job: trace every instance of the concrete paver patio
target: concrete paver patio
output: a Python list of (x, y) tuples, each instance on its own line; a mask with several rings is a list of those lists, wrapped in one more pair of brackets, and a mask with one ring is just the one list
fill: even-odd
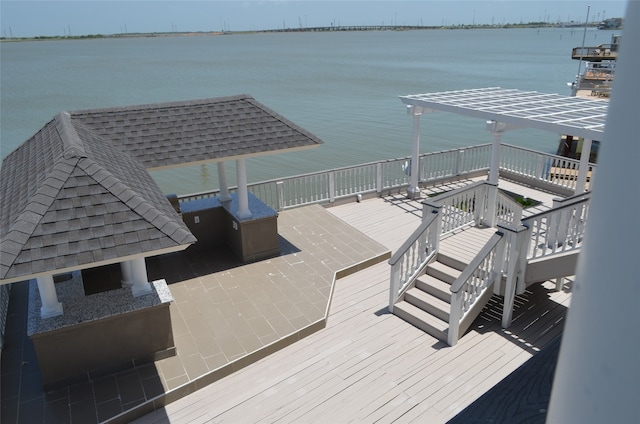
[(172, 323), (177, 355), (89, 381), (44, 393), (40, 385), (38, 364), (31, 342), (26, 336), (26, 319), (27, 283), (16, 283), (13, 288), (5, 344), (2, 354), (2, 423), (62, 422), (85, 423), (111, 421), (127, 422), (131, 417), (125, 412), (132, 409), (149, 412), (156, 406), (177, 399), (252, 363), (324, 327), (335, 278), (340, 278), (388, 258), (391, 251), (332, 215), (319, 205), (282, 211), (278, 220), (281, 253), (278, 257), (243, 265), (227, 250), (205, 251), (190, 249), (184, 252), (147, 259), (149, 280), (165, 278), (175, 299), (171, 306)]

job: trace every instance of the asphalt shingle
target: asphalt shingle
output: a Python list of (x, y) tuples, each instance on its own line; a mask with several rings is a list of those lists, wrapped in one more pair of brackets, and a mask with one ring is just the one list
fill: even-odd
[(71, 267), (88, 267), (92, 262), (148, 253), (156, 250), (182, 246), (196, 241), (146, 170), (204, 161), (213, 161), (317, 146), (323, 141), (246, 95), (230, 97), (74, 112), (62, 112), (5, 158), (0, 173), (0, 280), (27, 278), (33, 274)]
[(307, 148), (319, 145), (322, 141), (246, 94), (232, 97), (146, 105), (109, 109), (79, 111), (71, 113), (72, 122), (80, 124), (87, 130), (109, 141), (117, 148), (135, 158), (148, 169), (158, 168), (208, 160), (213, 161), (233, 157), (268, 153), (282, 150)]

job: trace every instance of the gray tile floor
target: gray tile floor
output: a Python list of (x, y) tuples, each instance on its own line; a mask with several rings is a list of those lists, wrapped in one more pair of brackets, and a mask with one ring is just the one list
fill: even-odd
[(343, 276), (388, 258), (389, 250), (343, 222), (319, 206), (310, 206), (282, 212), (278, 221), (282, 253), (277, 257), (250, 264), (242, 264), (226, 250), (206, 251), (188, 250), (182, 253), (147, 259), (149, 280), (164, 278), (169, 284), (175, 301), (171, 306), (173, 330), (177, 352), (175, 356), (83, 383), (44, 393), (41, 388), (38, 364), (32, 344), (26, 335), (28, 284), (18, 283), (13, 285), (5, 342), (1, 360), (1, 423), (92, 423), (110, 421), (126, 422), (135, 415), (128, 415), (127, 411), (136, 410), (149, 412), (153, 407), (186, 395), (251, 363), (323, 327), (334, 275), (338, 272)]

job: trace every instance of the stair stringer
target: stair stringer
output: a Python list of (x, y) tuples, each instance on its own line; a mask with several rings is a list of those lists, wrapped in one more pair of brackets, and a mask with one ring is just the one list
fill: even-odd
[(535, 283), (551, 280), (562, 277), (566, 277), (571, 275), (575, 275), (578, 257), (580, 250), (578, 249), (539, 258), (531, 259), (527, 261), (526, 268), (524, 275), (525, 281), (527, 287)]
[(463, 318), (460, 322), (459, 329), (459, 335), (458, 339), (462, 337), (482, 311), (493, 295), (493, 286), (484, 289), (483, 293), (479, 297), (469, 311), (465, 314)]

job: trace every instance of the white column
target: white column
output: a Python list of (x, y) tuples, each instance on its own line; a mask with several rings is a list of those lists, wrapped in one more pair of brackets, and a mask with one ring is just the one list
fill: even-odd
[(410, 172), (410, 184), (407, 193), (408, 197), (412, 199), (417, 199), (421, 197), (419, 185), (419, 152), (420, 130), (420, 118), (423, 111), (422, 107), (412, 106), (408, 108), (408, 112), (413, 116), (413, 137), (412, 154)]
[(584, 138), (580, 159), (579, 171), (576, 184), (575, 194), (579, 194), (584, 192), (586, 188), (586, 182), (588, 173), (590, 153), (592, 144), (592, 140)]
[(45, 275), (37, 278), (37, 283), (40, 295), (42, 305), (41, 308), (41, 318), (45, 319), (51, 317), (58, 316), (63, 314), (63, 306), (58, 300), (54, 282), (52, 275)]
[(131, 289), (133, 296), (136, 297), (144, 295), (153, 292), (150, 284), (148, 281), (145, 258), (138, 258), (130, 261), (129, 260), (133, 282)]
[(120, 264), (122, 276), (121, 285), (124, 286), (131, 286), (133, 285), (133, 281), (132, 270), (130, 261), (124, 261), (120, 263)]
[(229, 193), (228, 186), (226, 178), (225, 166), (224, 162), (217, 162), (217, 168), (220, 193), (219, 197), (220, 201), (228, 201), (232, 199)]
[(236, 160), (237, 183), (238, 185), (238, 217), (242, 219), (251, 217), (252, 214), (249, 208), (248, 199), (248, 195), (247, 182), (245, 160), (241, 158)]
[(487, 121), (486, 125), (487, 129), (492, 132), (493, 137), (493, 141), (492, 145), (490, 166), (489, 177), (488, 181), (493, 184), (498, 184), (499, 176), (500, 157), (501, 139), (501, 134), (505, 129), (505, 125), (501, 123), (494, 121)]
[[(637, 180), (637, 161), (640, 151), (637, 141), (638, 121), (630, 111), (637, 110), (640, 81), (636, 75), (640, 65), (640, 44), (633, 42), (623, 42), (620, 47), (615, 77), (598, 164), (598, 178), (593, 187), (587, 227), (577, 266), (575, 283), (554, 379), (546, 423), (629, 423), (638, 421), (638, 396), (640, 385), (640, 344), (637, 337), (640, 324), (638, 270), (638, 241), (640, 237), (637, 214), (640, 204), (637, 185), (623, 183)], [(624, 40), (640, 40), (640, 1), (628, 1), (625, 24)]]
[(487, 121), (486, 125), (488, 130), (492, 132), (493, 140), (491, 154), (490, 168), (488, 181), (490, 184), (488, 188), (488, 207), (486, 219), (486, 225), (493, 227), (495, 223), (495, 218), (496, 212), (499, 175), (501, 141), (501, 135), (505, 128), (504, 124), (494, 121)]

